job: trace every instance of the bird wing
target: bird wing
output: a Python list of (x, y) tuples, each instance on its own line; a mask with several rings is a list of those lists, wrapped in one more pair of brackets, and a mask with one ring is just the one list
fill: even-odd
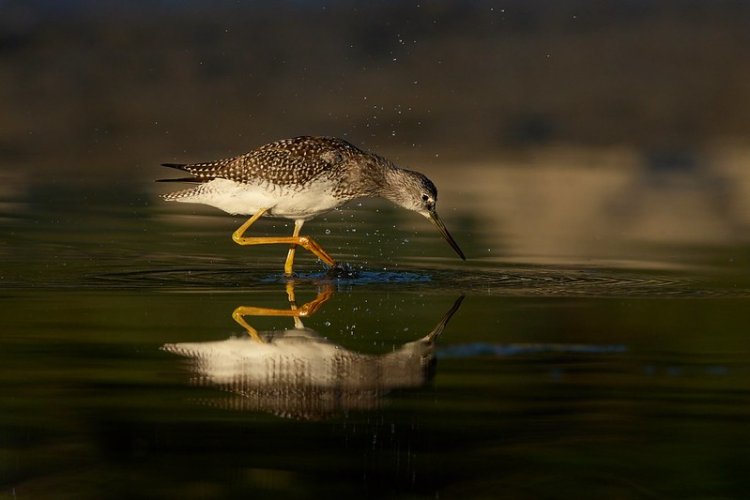
[(210, 162), (189, 164), (162, 164), (185, 171), (194, 176), (193, 182), (205, 182), (218, 178), (222, 178), (247, 183), (263, 181), (281, 185), (306, 183), (324, 173), (329, 172), (353, 154), (360, 152), (357, 148), (345, 141), (336, 138), (302, 136), (291, 139), (285, 139), (268, 144), (244, 155)]

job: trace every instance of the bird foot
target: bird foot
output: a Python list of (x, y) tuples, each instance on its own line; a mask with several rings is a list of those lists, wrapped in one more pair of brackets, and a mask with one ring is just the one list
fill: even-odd
[(329, 267), (326, 273), (327, 277), (333, 279), (355, 279), (360, 276), (361, 268), (354, 268), (351, 264), (345, 263), (338, 263), (333, 266)]

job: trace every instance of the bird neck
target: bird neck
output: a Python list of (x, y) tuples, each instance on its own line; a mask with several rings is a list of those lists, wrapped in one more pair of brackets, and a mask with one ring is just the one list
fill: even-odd
[(352, 164), (353, 168), (349, 170), (349, 182), (352, 186), (356, 186), (356, 191), (365, 196), (369, 196), (382, 197), (391, 200), (395, 190), (392, 184), (398, 182), (397, 177), (399, 168), (386, 159), (372, 153), (368, 153)]
[(381, 169), (382, 175), (382, 179), (378, 186), (378, 195), (400, 206), (406, 207), (403, 188), (408, 179), (410, 171), (391, 164), (387, 167)]

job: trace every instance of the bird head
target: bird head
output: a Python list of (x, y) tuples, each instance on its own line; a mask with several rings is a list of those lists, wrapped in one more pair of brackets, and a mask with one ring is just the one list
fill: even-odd
[(397, 168), (389, 172), (388, 187), (383, 196), (402, 207), (420, 214), (430, 220), (459, 257), (466, 261), (465, 256), (439, 217), (436, 210), (437, 196), (437, 189), (431, 180), (421, 173)]

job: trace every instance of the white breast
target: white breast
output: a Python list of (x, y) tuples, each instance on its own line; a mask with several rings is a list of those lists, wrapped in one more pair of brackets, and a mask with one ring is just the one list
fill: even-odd
[(267, 183), (249, 184), (218, 178), (200, 186), (192, 195), (177, 199), (175, 201), (204, 204), (215, 207), (231, 214), (242, 215), (252, 215), (265, 208), (268, 215), (293, 219), (308, 219), (314, 216), (328, 211), (342, 204), (345, 200), (333, 197), (327, 188), (331, 185), (320, 181), (309, 184), (303, 190)]

